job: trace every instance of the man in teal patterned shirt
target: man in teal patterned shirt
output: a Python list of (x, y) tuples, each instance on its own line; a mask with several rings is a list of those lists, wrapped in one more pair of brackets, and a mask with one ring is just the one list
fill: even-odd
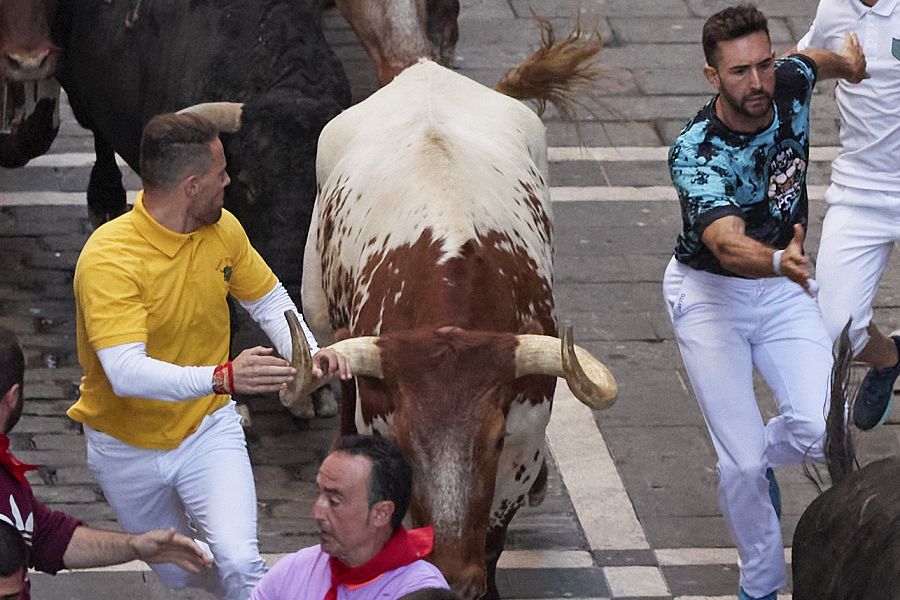
[[(803, 246), (807, 221), (806, 169), (808, 164), (810, 99), (816, 79), (839, 76), (855, 82), (865, 77), (865, 58), (852, 38), (840, 53), (809, 51), (776, 61), (765, 18), (753, 5), (742, 5), (716, 13), (703, 25), (704, 73), (717, 93), (685, 127), (670, 149), (669, 169), (680, 200), (683, 228), (664, 278), (664, 293), (681, 354), (718, 456), (718, 501), (738, 550), (740, 569), (739, 599), (772, 600), (787, 581), (779, 521), (780, 497), (772, 468), (822, 458), (823, 414), (831, 366), (831, 343), (813, 296), (816, 288)], [(775, 393), (781, 414), (764, 423), (755, 399), (752, 379), (755, 366)]]

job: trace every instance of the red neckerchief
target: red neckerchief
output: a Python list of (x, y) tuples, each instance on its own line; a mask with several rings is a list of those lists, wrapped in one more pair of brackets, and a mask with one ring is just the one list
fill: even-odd
[(432, 525), (407, 531), (401, 525), (381, 550), (369, 561), (357, 567), (350, 567), (338, 559), (330, 556), (329, 563), (331, 570), (331, 587), (322, 600), (336, 600), (338, 585), (359, 585), (369, 582), (387, 572), (412, 563), (427, 556), (432, 551), (434, 534)]
[(9, 439), (5, 434), (0, 434), (0, 465), (10, 473), (22, 484), (28, 486), (28, 482), (24, 474), (29, 471), (37, 470), (37, 467), (21, 462), (9, 452)]

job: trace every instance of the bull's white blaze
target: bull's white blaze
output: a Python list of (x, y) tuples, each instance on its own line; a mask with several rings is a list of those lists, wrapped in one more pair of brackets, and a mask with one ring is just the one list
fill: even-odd
[[(377, 256), (389, 260), (391, 250), (415, 244), (427, 232), (441, 247), (440, 263), (457, 256), (465, 243), (493, 234), (507, 234), (510, 240), (496, 245), (506, 252), (522, 251), (534, 261), (538, 273), (549, 284), (552, 280), (551, 246), (538, 219), (551, 218), (544, 125), (532, 111), (519, 102), (426, 60), (405, 70), (390, 84), (331, 120), (320, 136), (317, 159), (317, 175), (320, 187), (305, 254), (303, 301), (318, 312), (310, 319), (318, 323), (327, 299), (343, 305), (349, 313), (351, 331), (355, 328), (361, 307), (370, 299), (370, 282), (361, 280), (361, 267)], [(329, 225), (341, 238), (326, 248), (319, 246), (325, 215), (330, 213), (339, 197), (347, 198)], [(341, 297), (338, 273), (349, 274), (355, 299)], [(534, 215), (534, 202), (544, 214)]]
[[(498, 525), (509, 510), (526, 502), (528, 494), (540, 470), (544, 456), (546, 426), (549, 422), (551, 405), (550, 398), (538, 405), (531, 405), (528, 400), (518, 396), (511, 404), (506, 421), (507, 436), (498, 464), (494, 498), (491, 510), (491, 526)], [(516, 472), (522, 470), (521, 474), (517, 479)]]
[(417, 439), (412, 441), (413, 455), (417, 457), (430, 457), (426, 464), (420, 464), (418, 472), (424, 475), (425, 483), (424, 488), (429, 495), (429, 505), (431, 509), (431, 517), (436, 530), (444, 536), (461, 538), (464, 533), (465, 510), (468, 506), (472, 481), (471, 467), (474, 459), (471, 446), (460, 444), (458, 438), (446, 432), (442, 435), (428, 440), (429, 448), (423, 448)]

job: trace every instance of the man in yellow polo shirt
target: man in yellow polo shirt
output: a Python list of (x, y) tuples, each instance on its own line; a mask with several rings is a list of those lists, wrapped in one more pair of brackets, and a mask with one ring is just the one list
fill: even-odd
[[(195, 114), (168, 114), (155, 116), (145, 127), (141, 144), (141, 171), (144, 188), (132, 211), (98, 228), (86, 243), (77, 263), (74, 281), (78, 356), (84, 372), (80, 400), (67, 411), (70, 417), (84, 424), (89, 464), (125, 531), (175, 528), (185, 534), (198, 531), (210, 545), (216, 568), (198, 576), (171, 565), (152, 566), (169, 587), (201, 586), (219, 597), (244, 600), (265, 571), (256, 539), (256, 494), (244, 436), (230, 393), (275, 393), (294, 377), (295, 370), (269, 348), (251, 347), (229, 362), (229, 314), (226, 296), (235, 298), (267, 334), (282, 356), (290, 356), (291, 341), (284, 310), (297, 310), (281, 284), (252, 246), (238, 220), (223, 208), (224, 188), (230, 183), (223, 148), (214, 125)], [(345, 358), (332, 350), (318, 348), (311, 332), (302, 324), (314, 356), (313, 376), (336, 374), (351, 377)]]

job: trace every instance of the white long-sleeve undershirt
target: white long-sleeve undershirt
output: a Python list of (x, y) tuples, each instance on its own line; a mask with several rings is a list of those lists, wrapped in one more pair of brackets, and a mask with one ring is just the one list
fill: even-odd
[[(147, 355), (144, 341), (117, 345), (99, 350), (97, 354), (106, 375), (116, 395), (123, 397), (135, 397), (177, 402), (204, 396), (212, 393), (212, 377), (216, 366), (181, 366), (155, 359)], [(272, 342), (278, 353), (289, 361), (292, 353), (291, 334), (283, 311), (292, 310), (297, 313), (304, 334), (313, 354), (319, 350), (316, 340), (281, 283), (279, 281), (272, 290), (260, 299), (252, 302), (238, 301)]]

